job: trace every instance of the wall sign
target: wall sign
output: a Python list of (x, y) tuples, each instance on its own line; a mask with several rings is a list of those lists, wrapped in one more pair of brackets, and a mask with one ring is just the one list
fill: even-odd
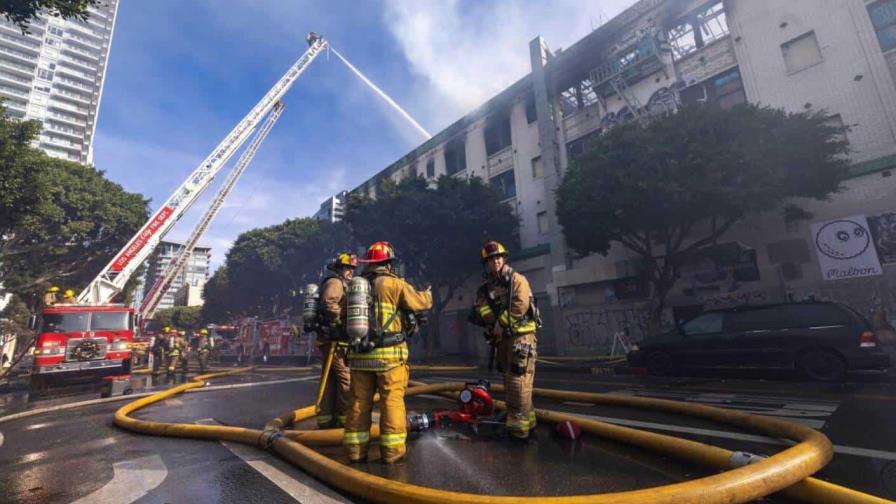
[(867, 221), (865, 215), (856, 215), (812, 224), (811, 228), (813, 240), (821, 269), (822, 277), (826, 280), (834, 280), (881, 275), (882, 270), (875, 246), (872, 240)]

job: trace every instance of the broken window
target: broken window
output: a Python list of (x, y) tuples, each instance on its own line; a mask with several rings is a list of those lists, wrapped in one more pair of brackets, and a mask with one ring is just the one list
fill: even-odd
[(839, 131), (832, 136), (831, 140), (848, 143), (847, 135), (844, 126), (844, 122), (840, 114), (832, 115), (825, 119), (820, 125), (831, 128), (835, 128)]
[(810, 31), (781, 45), (781, 49), (786, 69), (788, 73), (795, 73), (821, 62), (823, 60), (814, 30)]
[(588, 107), (598, 102), (599, 101), (598, 96), (596, 92), (593, 88), (592, 82), (589, 78), (580, 82), (580, 94), (583, 107)]
[(871, 4), (867, 7), (871, 20), (875, 30), (882, 50), (887, 51), (896, 48), (896, 0), (880, 0)]
[(512, 198), (516, 196), (515, 180), (514, 171), (512, 170), (508, 170), (495, 176), (490, 179), (490, 186), (498, 195), (501, 200), (504, 200)]
[(449, 176), (466, 169), (465, 148), (465, 143), (463, 139), (457, 139), (451, 141), (446, 145), (444, 154), (446, 166), (446, 172)]
[(435, 163), (434, 159), (429, 159), (426, 164), (426, 177), (429, 178), (434, 178), (435, 176)]
[(667, 36), (672, 49), (674, 59), (678, 60), (690, 54), (707, 45), (728, 35), (729, 31), (723, 3), (719, 1), (692, 12), (684, 18), (675, 26), (668, 31)]
[(533, 179), (538, 179), (544, 176), (542, 156), (537, 156), (531, 160), (532, 170)]
[(537, 119), (537, 114), (535, 102), (534, 93), (530, 93), (526, 98), (525, 107), (526, 118), (528, 124), (534, 123)]
[(689, 105), (711, 103), (716, 104), (726, 109), (747, 101), (738, 67), (736, 67), (680, 91), (679, 95), (682, 104)]
[(511, 132), (509, 116), (503, 115), (498, 117), (493, 118), (486, 127), (484, 132), (485, 136), (486, 150), (488, 157), (510, 146), (511, 144)]
[(564, 117), (569, 117), (575, 114), (579, 109), (577, 94), (578, 94), (576, 85), (569, 88), (561, 92), (559, 98), (561, 114)]
[(577, 157), (584, 153), (589, 142), (600, 134), (600, 130), (596, 130), (582, 137), (572, 141), (567, 144), (567, 157), (569, 162), (573, 161)]

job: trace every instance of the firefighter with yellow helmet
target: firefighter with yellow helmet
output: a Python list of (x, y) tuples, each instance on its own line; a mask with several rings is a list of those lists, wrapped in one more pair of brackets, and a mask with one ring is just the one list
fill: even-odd
[[(366, 460), (369, 444), (373, 397), (378, 392), (380, 396), (380, 459), (386, 463), (395, 463), (405, 456), (407, 430), (404, 397), (409, 377), (407, 337), (412, 329), (413, 313), (429, 310), (432, 306), (432, 294), (430, 288), (419, 292), (410, 284), (393, 273), (394, 249), (388, 242), (378, 241), (369, 247), (365, 260), (368, 265), (362, 277), (366, 282), (356, 278), (349, 284), (347, 330), (352, 338), (348, 360), (351, 377), (351, 404), (347, 413), (343, 443), (349, 461), (356, 462)], [(357, 311), (352, 301), (361, 286), (369, 286), (370, 310)], [(360, 325), (364, 327), (364, 338), (358, 338)], [(368, 314), (372, 327), (367, 326)]]
[(197, 356), (201, 372), (205, 372), (208, 368), (209, 357), (213, 348), (213, 343), (206, 328), (202, 328), (199, 332), (199, 338), (197, 344)]
[(50, 306), (55, 305), (58, 301), (58, 294), (59, 290), (60, 290), (58, 286), (50, 286), (47, 290), (44, 296), (43, 301), (45, 306)]
[(78, 302), (74, 292), (72, 289), (67, 289), (64, 293), (63, 300), (62, 298), (61, 304), (77, 304)]
[(152, 374), (158, 374), (165, 360), (168, 358), (169, 340), (171, 328), (165, 325), (159, 335), (155, 337), (151, 346), (150, 351), (153, 357), (152, 370)]
[(527, 279), (521, 274), (513, 270), (506, 262), (508, 252), (502, 244), (496, 241), (486, 241), (480, 252), (480, 258), (486, 270), (483, 284), (479, 287), (469, 321), (485, 328), (493, 349), (497, 354), (498, 369), (503, 373), (507, 408), (506, 428), (512, 437), (525, 440), (537, 422), (532, 405), (532, 392), (537, 352), (536, 330), (541, 324), (539, 313)]
[(317, 343), (322, 355), (326, 356), (333, 351), (332, 362), (328, 376), (324, 377), (322, 372), (321, 380), (326, 382), (317, 417), (318, 428), (341, 427), (345, 425), (347, 408), (349, 407), (351, 374), (348, 363), (349, 347), (345, 324), (347, 314), (346, 293), (350, 281), (358, 264), (357, 256), (348, 252), (343, 252), (336, 255), (326, 266), (331, 273), (323, 280), (320, 290), (319, 322), (317, 326)]

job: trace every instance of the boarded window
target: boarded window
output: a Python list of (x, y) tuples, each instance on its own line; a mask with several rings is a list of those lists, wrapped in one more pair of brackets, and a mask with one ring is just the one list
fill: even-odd
[(490, 179), (490, 186), (498, 195), (501, 200), (504, 200), (516, 197), (515, 178), (513, 170), (509, 170), (495, 176)]
[(426, 168), (426, 177), (430, 178), (434, 178), (435, 176), (435, 163), (434, 159), (431, 159), (427, 161)]
[(815, 33), (811, 31), (781, 45), (781, 49), (785, 64), (788, 73), (794, 73), (822, 62), (822, 57)]
[(545, 211), (537, 212), (537, 225), (539, 234), (547, 234), (549, 230), (549, 222), (547, 214)]
[(533, 179), (538, 179), (544, 176), (543, 166), (543, 162), (541, 156), (537, 156), (531, 160), (532, 167), (532, 171)]
[(453, 140), (446, 145), (444, 154), (446, 166), (446, 171), (448, 175), (452, 175), (458, 172), (466, 169), (466, 162), (465, 143), (463, 139), (456, 139), (458, 140)]
[(504, 115), (492, 119), (486, 127), (484, 132), (485, 136), (486, 150), (488, 157), (510, 146), (511, 144), (511, 129), (509, 116)]
[(869, 5), (868, 10), (873, 26), (875, 30), (881, 47), (883, 51), (887, 51), (896, 48), (896, 0), (880, 0)]

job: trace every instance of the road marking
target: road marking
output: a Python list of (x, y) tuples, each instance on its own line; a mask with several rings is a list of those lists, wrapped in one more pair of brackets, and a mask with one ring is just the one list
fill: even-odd
[[(241, 444), (221, 441), (220, 443), (243, 461), (297, 501), (303, 504), (322, 504), (347, 503), (351, 502), (304, 472), (263, 451)], [(218, 423), (211, 419), (205, 419), (195, 422), (199, 424), (214, 425)]]
[(159, 455), (152, 455), (133, 460), (113, 463), (113, 478), (105, 485), (92, 493), (73, 502), (72, 504), (102, 504), (111, 502), (122, 503), (130, 503), (136, 501), (161, 484), (167, 476), (168, 471), (164, 463)]
[[(0, 417), (0, 423), (8, 422), (19, 419), (42, 414), (75, 408), (95, 405), (127, 400), (133, 400), (138, 398), (145, 397), (158, 393), (160, 390), (129, 395), (89, 400), (43, 408), (36, 409), (8, 415)], [(303, 381), (307, 381), (318, 378), (317, 376), (300, 378), (239, 384), (211, 386), (188, 390), (187, 392), (201, 392), (251, 387)]]
[[(767, 444), (790, 446), (796, 443), (791, 441), (750, 434), (665, 424), (635, 420), (589, 415), (577, 415), (579, 416), (619, 425), (699, 435), (712, 437), (756, 442)], [(889, 460), (896, 460), (896, 452), (887, 451), (840, 445), (834, 445), (832, 450), (836, 453)]]

